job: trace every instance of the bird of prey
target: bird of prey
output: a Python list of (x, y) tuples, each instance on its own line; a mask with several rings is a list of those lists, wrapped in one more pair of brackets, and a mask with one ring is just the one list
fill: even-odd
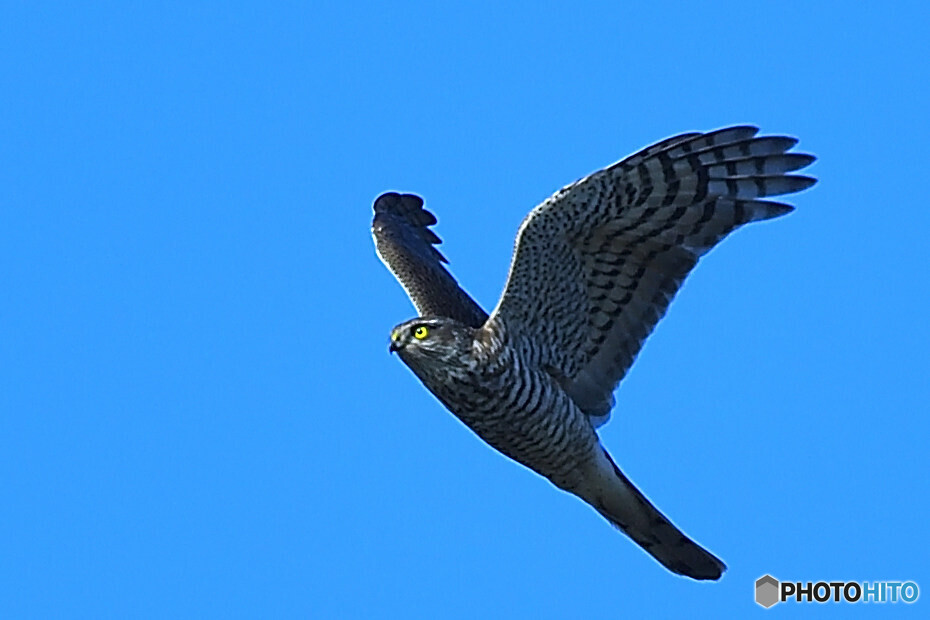
[(519, 228), (506, 285), (498, 304), (489, 315), (463, 290), (444, 266), (447, 261), (436, 247), (441, 241), (431, 229), (437, 220), (416, 194), (385, 193), (375, 200), (372, 230), (378, 255), (403, 286), (421, 316), (397, 325), (391, 332), (390, 347), (445, 407), (492, 447), (588, 503), (669, 570), (698, 580), (718, 580), (727, 566), (680, 531), (625, 476), (601, 444), (596, 429), (606, 421), (615, 402), (612, 394), (697, 260), (740, 225), (785, 215), (794, 207), (764, 198), (800, 191), (816, 183), (812, 177), (790, 174), (814, 162), (813, 155), (789, 152), (798, 140), (787, 136), (758, 136), (756, 126), (734, 126), (706, 133), (686, 133), (663, 140), (559, 190), (529, 213)]

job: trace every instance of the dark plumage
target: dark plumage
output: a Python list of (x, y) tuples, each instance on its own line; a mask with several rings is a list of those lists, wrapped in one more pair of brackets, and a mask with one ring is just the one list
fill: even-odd
[(444, 267), (445, 259), (435, 247), (441, 242), (430, 227), (437, 222), (417, 195), (388, 193), (375, 200), (372, 228), (378, 254), (399, 280), (423, 316), (396, 326), (392, 333), (391, 348), (445, 406), (488, 444), (587, 502), (673, 572), (697, 579), (719, 579), (726, 565), (682, 533), (647, 500), (623, 474), (600, 444), (595, 428), (606, 421), (614, 403), (613, 392), (682, 283), (700, 257), (741, 224), (787, 214), (793, 207), (760, 198), (799, 191), (813, 185), (813, 178), (788, 173), (811, 164), (813, 156), (786, 152), (797, 143), (789, 137), (755, 137), (755, 127), (733, 127), (704, 134), (691, 133), (669, 138), (558, 191), (529, 214), (520, 227), (507, 284), (498, 305), (490, 316), (463, 290)]

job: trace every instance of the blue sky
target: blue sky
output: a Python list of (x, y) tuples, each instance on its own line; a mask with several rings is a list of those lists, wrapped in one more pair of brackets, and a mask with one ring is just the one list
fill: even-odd
[[(919, 3), (895, 3), (894, 9), (835, 3), (574, 3), (570, 6), (289, 3), (258, 4), (3, 3), (0, 11), (0, 228), (0, 617), (660, 617), (805, 613), (811, 605), (782, 605), (766, 612), (752, 602), (753, 580), (767, 572), (786, 580), (915, 580), (925, 591), (910, 607), (827, 605), (816, 611), (837, 617), (924, 614), (930, 595), (927, 554), (929, 382), (927, 164), (930, 13)], [(373, 198), (389, 189), (420, 193), (435, 212), (453, 272), (486, 308), (494, 307), (504, 281), (516, 228), (528, 210), (561, 186), (670, 134), (738, 123), (801, 137), (800, 150), (816, 154), (818, 186), (792, 198), (795, 214), (739, 231), (700, 263), (616, 394), (618, 405), (602, 439), (628, 475), (683, 529), (724, 559), (730, 568), (720, 583), (697, 583), (671, 575), (583, 504), (491, 450), (448, 414), (387, 349), (389, 328), (415, 314), (404, 293), (375, 257), (368, 229)]]

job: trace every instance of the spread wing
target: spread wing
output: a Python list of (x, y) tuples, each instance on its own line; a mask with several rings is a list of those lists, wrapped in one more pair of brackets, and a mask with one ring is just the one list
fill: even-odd
[(423, 199), (413, 194), (399, 194), (391, 192), (379, 196), (374, 203), (374, 218), (372, 224), (372, 232), (379, 257), (400, 282), (421, 316), (438, 316), (452, 318), (473, 327), (480, 327), (489, 316), (460, 286), (442, 264), (448, 262), (435, 246), (442, 242), (430, 228), (437, 221), (434, 215), (423, 207)]
[(703, 134), (683, 134), (661, 142), (560, 190), (530, 213), (520, 227), (506, 287), (487, 327), (498, 321), (530, 347), (538, 362), (558, 379), (579, 406), (597, 424), (605, 422), (613, 405), (613, 392), (697, 260), (737, 227), (749, 222), (773, 218), (791, 212), (792, 206), (760, 198), (800, 191), (816, 183), (812, 177), (787, 174), (813, 163), (814, 156), (787, 152), (798, 140), (782, 136), (756, 137), (757, 127), (737, 126)]

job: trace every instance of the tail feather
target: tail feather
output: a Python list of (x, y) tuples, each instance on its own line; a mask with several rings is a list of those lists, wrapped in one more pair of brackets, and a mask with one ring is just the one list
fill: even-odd
[(601, 490), (589, 503), (613, 525), (622, 531), (668, 569), (672, 572), (698, 580), (718, 580), (726, 569), (725, 563), (689, 538), (665, 517), (632, 483), (620, 470), (605, 450), (603, 453), (613, 470), (614, 479)]

